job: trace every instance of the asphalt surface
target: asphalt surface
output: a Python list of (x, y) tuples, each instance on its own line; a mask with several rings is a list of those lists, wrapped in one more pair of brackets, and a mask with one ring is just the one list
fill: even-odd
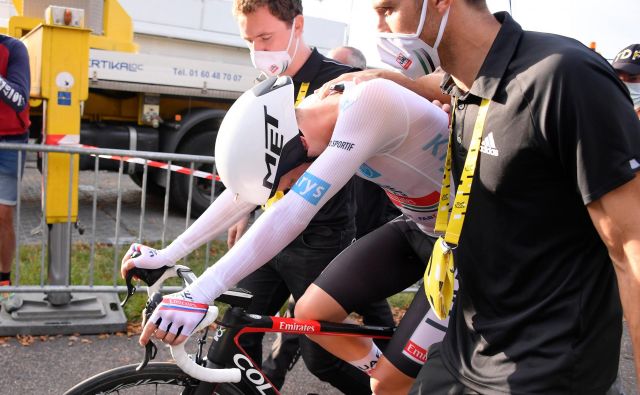
[[(107, 336), (62, 336), (36, 337), (30, 342), (23, 339), (29, 345), (21, 345), (17, 338), (0, 338), (0, 394), (60, 394), (75, 384), (102, 371), (127, 364), (138, 363), (143, 353), (137, 345), (137, 337), (111, 335)], [(140, 238), (140, 213), (141, 191), (127, 176), (123, 177), (118, 190), (117, 173), (100, 172), (96, 189), (94, 172), (81, 172), (79, 186), (79, 221), (85, 234), (74, 231), (72, 240), (88, 242), (94, 233), (92, 209), (94, 191), (97, 191), (97, 202), (95, 234), (96, 241), (113, 244), (116, 240), (117, 200), (121, 195), (121, 214), (119, 220), (118, 245), (126, 245)], [(41, 244), (40, 219), (40, 175), (35, 167), (35, 163), (31, 157), (27, 164), (22, 184), (19, 238), (21, 244)], [(337, 390), (318, 380), (305, 369), (300, 361), (289, 375), (283, 389), (283, 394), (339, 394)], [(163, 198), (148, 197), (141, 238), (148, 240), (160, 240), (163, 232)], [(625, 332), (622, 340), (620, 362), (620, 376), (623, 390), (627, 394), (637, 394), (631, 343), (625, 326)], [(183, 231), (188, 222), (182, 213), (169, 212), (165, 229), (165, 240), (170, 241)], [(157, 361), (171, 360), (168, 351), (162, 348), (158, 356)], [(226, 241), (226, 234), (220, 237)]]
[[(137, 344), (137, 336), (68, 336), (36, 337), (30, 345), (21, 345), (16, 338), (6, 338), (0, 341), (0, 395), (29, 394), (61, 394), (74, 385), (91, 376), (109, 369), (129, 364), (138, 364), (143, 354), (142, 349)], [(302, 395), (310, 393), (332, 395), (341, 393), (325, 383), (321, 382), (305, 370), (304, 364), (300, 361), (288, 375), (282, 393), (294, 395)], [(621, 349), (620, 364), (620, 375), (623, 389), (626, 395), (637, 394), (630, 340), (625, 326), (625, 332)], [(160, 347), (156, 361), (169, 361), (171, 358), (166, 347)], [(272, 342), (272, 335), (268, 335), (268, 343)]]
[[(31, 345), (23, 346), (14, 338), (6, 339), (0, 345), (0, 395), (33, 394), (61, 394), (78, 383), (94, 375), (110, 369), (130, 364), (137, 364), (142, 360), (143, 350), (137, 344), (138, 336), (129, 337), (125, 335), (99, 336), (68, 336), (36, 337)], [(309, 393), (334, 395), (341, 393), (328, 385), (320, 381), (308, 372), (301, 360), (288, 375), (282, 393), (296, 395), (304, 395)], [(155, 362), (171, 361), (171, 356), (167, 347), (160, 346)]]

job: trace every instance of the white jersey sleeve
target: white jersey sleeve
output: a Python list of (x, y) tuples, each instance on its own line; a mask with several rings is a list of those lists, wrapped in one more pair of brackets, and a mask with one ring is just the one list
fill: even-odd
[(327, 148), (314, 162), (283, 198), (263, 214), (237, 243), (215, 265), (210, 268), (191, 285), (191, 291), (198, 295), (196, 299), (211, 301), (240, 280), (270, 260), (299, 235), (323, 205), (341, 189), (355, 175), (362, 162), (388, 148), (391, 142), (400, 140), (407, 130), (407, 111), (401, 93), (392, 82), (384, 80), (373, 80), (353, 87), (345, 92), (340, 102), (340, 112), (334, 132)]
[(234, 196), (229, 190), (225, 190), (190, 227), (177, 238), (168, 246), (162, 250), (163, 254), (174, 263), (205, 243), (212, 240), (216, 237), (228, 230), (228, 228), (249, 214), (257, 206), (234, 198)]

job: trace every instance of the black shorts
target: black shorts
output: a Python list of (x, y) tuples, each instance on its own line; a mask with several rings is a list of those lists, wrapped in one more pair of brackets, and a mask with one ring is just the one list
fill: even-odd
[(419, 375), (410, 390), (409, 395), (478, 395), (476, 391), (466, 387), (455, 378), (443, 364), (442, 360), (442, 356), (440, 351), (441, 343), (436, 343), (431, 349), (429, 361), (424, 369), (421, 370)]
[[(417, 282), (423, 275), (436, 238), (426, 235), (411, 219), (401, 216), (360, 239), (339, 254), (314, 282), (318, 286), (334, 298), (347, 312), (351, 312), (371, 302), (383, 299), (398, 293)], [(407, 376), (415, 377), (426, 360), (428, 347), (433, 343), (442, 341), (449, 320), (440, 320), (431, 312), (424, 291), (421, 286), (384, 353), (385, 357)]]

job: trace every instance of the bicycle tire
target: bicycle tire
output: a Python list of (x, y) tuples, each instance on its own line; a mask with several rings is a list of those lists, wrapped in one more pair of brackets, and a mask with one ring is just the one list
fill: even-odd
[[(195, 393), (199, 381), (188, 376), (178, 367), (172, 363), (149, 363), (142, 371), (135, 371), (137, 365), (128, 365), (103, 372), (85, 380), (68, 390), (64, 395), (124, 394), (173, 394), (180, 393), (184, 395)], [(234, 383), (222, 383), (217, 385), (213, 393), (215, 395), (242, 395), (243, 393)]]

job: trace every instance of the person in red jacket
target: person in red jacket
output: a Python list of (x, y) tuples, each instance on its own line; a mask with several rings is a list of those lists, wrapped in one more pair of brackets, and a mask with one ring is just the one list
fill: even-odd
[[(27, 50), (22, 42), (9, 36), (0, 35), (0, 143), (27, 143), (28, 139), (29, 115), (30, 68)], [(15, 253), (15, 235), (13, 221), (13, 208), (17, 202), (18, 175), (23, 173), (17, 169), (24, 168), (25, 158), (25, 151), (20, 156), (17, 150), (0, 150), (0, 215), (0, 287), (10, 285), (11, 264)], [(0, 301), (8, 298), (8, 293), (0, 293)]]

